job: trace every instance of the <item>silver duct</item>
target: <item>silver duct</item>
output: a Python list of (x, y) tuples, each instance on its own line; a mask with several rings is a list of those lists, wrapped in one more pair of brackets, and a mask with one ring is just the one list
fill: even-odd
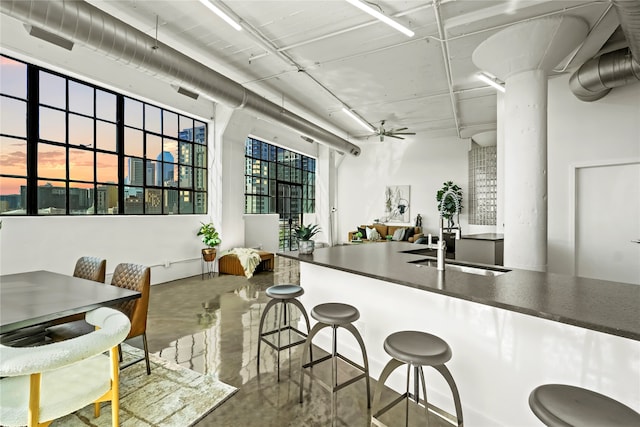
[(595, 101), (603, 97), (609, 93), (612, 88), (619, 87), (636, 81), (640, 81), (640, 64), (633, 59), (628, 48), (615, 51), (590, 60), (585, 63), (570, 77), (569, 86), (575, 96), (582, 101), (589, 102)]
[(48, 1), (32, 0), (1, 0), (0, 5), (0, 12), (23, 22), (100, 52), (112, 59), (195, 93), (200, 93), (231, 108), (242, 108), (285, 125), (291, 129), (339, 151), (357, 156), (361, 153), (359, 147), (305, 119), (267, 100), (230, 79), (108, 14), (83, 1), (52, 0)]
[(627, 48), (604, 54), (585, 63), (571, 76), (569, 84), (572, 91), (577, 98), (583, 101), (589, 102), (597, 100), (605, 96), (613, 88), (640, 81), (640, 1), (618, 0), (612, 0), (620, 22), (622, 30), (629, 44), (629, 50)]

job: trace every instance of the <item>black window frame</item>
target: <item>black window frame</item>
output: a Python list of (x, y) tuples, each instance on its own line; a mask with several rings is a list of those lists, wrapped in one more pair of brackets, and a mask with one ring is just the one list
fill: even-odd
[[(280, 250), (292, 250), (297, 249), (297, 240), (292, 237), (292, 229), (301, 223), (303, 214), (315, 212), (316, 178), (316, 171), (317, 159), (264, 141), (249, 135), (245, 141), (245, 205), (244, 210), (245, 214), (279, 214), (279, 232)], [(278, 194), (284, 190), (287, 194)], [(292, 194), (300, 195), (293, 198)]]
[[(13, 197), (19, 197), (19, 210), (0, 210), (0, 216), (41, 216), (116, 215), (143, 215), (208, 214), (208, 124), (202, 120), (42, 67), (3, 54), (0, 58), (26, 65), (26, 100), (5, 92), (0, 87), (0, 98), (26, 101), (26, 136), (17, 136), (0, 129), (0, 137), (26, 141), (26, 176), (7, 174), (1, 168), (4, 158), (0, 160), (0, 178), (16, 178), (25, 180), (26, 185), (22, 186), (19, 195), (0, 195), (0, 201)], [(161, 151), (158, 156), (163, 156), (168, 147), (174, 147), (175, 159), (165, 164), (173, 168), (172, 179), (149, 182), (147, 166), (154, 153), (146, 154), (147, 138), (159, 138), (161, 142)], [(38, 172), (38, 155), (46, 149), (64, 150), (64, 176), (43, 176), (44, 170)], [(58, 97), (55, 101), (56, 105), (40, 103), (40, 77), (43, 75), (64, 81), (64, 101)], [(46, 124), (41, 124), (41, 110), (58, 118), (64, 116), (64, 140), (47, 140)], [(90, 152), (92, 158), (93, 178), (71, 176), (70, 154), (84, 156)], [(69, 119), (87, 124), (91, 121), (92, 130), (91, 143), (84, 144), (70, 140)], [(91, 91), (93, 105), (91, 113), (79, 111), (70, 107), (70, 94), (72, 90)], [(141, 132), (143, 148), (142, 157), (128, 156), (125, 132), (128, 128)], [(135, 158), (142, 161), (144, 177), (141, 185), (127, 185), (127, 158)], [(142, 126), (137, 128), (127, 124), (126, 100), (142, 104), (143, 118)], [(110, 155), (115, 157), (109, 159), (112, 165), (117, 164), (117, 170), (109, 170), (109, 177), (117, 177), (117, 182), (100, 180), (98, 157), (106, 159)], [(98, 146), (98, 126), (109, 127), (108, 133), (115, 131), (115, 145), (107, 149)], [(160, 128), (152, 131), (146, 126), (144, 115), (148, 108), (160, 112)], [(115, 106), (115, 117), (105, 118), (98, 110), (98, 97), (109, 100), (112, 113)], [(133, 209), (127, 189), (132, 187), (141, 191), (143, 198), (140, 209)], [(152, 209), (144, 202), (147, 194), (152, 191), (160, 195), (160, 209)], [(41, 211), (40, 197), (44, 205), (46, 196), (55, 200), (53, 209)], [(164, 126), (165, 117), (174, 119), (175, 125), (168, 132)], [(73, 206), (75, 200), (83, 200), (83, 205)], [(183, 125), (191, 124), (190, 128), (179, 128)], [(53, 132), (62, 134), (57, 127)], [(89, 187), (85, 191), (76, 187)], [(45, 130), (40, 138), (43, 125)], [(64, 196), (64, 203), (59, 199)]]

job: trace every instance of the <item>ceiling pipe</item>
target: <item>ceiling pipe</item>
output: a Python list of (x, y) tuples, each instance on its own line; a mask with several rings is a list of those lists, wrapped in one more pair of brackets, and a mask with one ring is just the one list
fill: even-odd
[(584, 64), (570, 77), (569, 84), (571, 90), (576, 97), (581, 100), (587, 102), (595, 101), (605, 96), (610, 92), (612, 88), (623, 86), (630, 83), (640, 81), (640, 64), (634, 61), (628, 49), (626, 48), (620, 50), (602, 55), (588, 61)]
[(622, 30), (628, 42), (633, 57), (636, 63), (640, 63), (640, 2), (636, 1), (623, 0), (613, 0), (613, 4), (616, 10)]
[(0, 11), (4, 14), (104, 54), (116, 61), (137, 69), (169, 83), (203, 95), (230, 108), (242, 108), (278, 122), (298, 132), (338, 151), (356, 156), (360, 155), (360, 148), (346, 140), (293, 113), (247, 89), (238, 83), (196, 61), (190, 57), (158, 41), (139, 30), (127, 24), (83, 1), (75, 1), (1, 0)]
[(571, 90), (578, 99), (587, 102), (595, 101), (607, 95), (612, 88), (623, 86), (631, 83), (640, 81), (640, 1), (630, 1), (614, 0), (613, 4), (619, 19), (622, 30), (630, 47), (601, 55), (584, 63), (571, 77), (569, 83)]
[(441, 2), (438, 0), (433, 1), (433, 8), (439, 35), (442, 42), (440, 43), (448, 86), (449, 95), (452, 106), (452, 112), (458, 138), (461, 138), (459, 118), (458, 120), (457, 103), (456, 98), (454, 93), (453, 84), (448, 47), (448, 42), (441, 18), (439, 7)]

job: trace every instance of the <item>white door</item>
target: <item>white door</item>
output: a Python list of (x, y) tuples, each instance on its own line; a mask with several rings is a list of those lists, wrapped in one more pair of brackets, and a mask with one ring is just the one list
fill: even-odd
[(576, 179), (576, 276), (587, 277), (636, 284), (640, 285), (640, 242), (640, 203), (640, 163), (578, 168)]

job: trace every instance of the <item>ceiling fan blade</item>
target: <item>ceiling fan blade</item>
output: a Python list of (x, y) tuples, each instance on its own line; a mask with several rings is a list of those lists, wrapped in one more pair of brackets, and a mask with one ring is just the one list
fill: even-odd
[(416, 133), (414, 132), (393, 132), (393, 134), (398, 135), (416, 135)]
[(393, 129), (389, 132), (395, 133), (409, 129), (406, 127), (401, 127), (403, 128)]
[(387, 136), (398, 139), (400, 139), (404, 140), (406, 138), (401, 137), (391, 134), (387, 134)]

